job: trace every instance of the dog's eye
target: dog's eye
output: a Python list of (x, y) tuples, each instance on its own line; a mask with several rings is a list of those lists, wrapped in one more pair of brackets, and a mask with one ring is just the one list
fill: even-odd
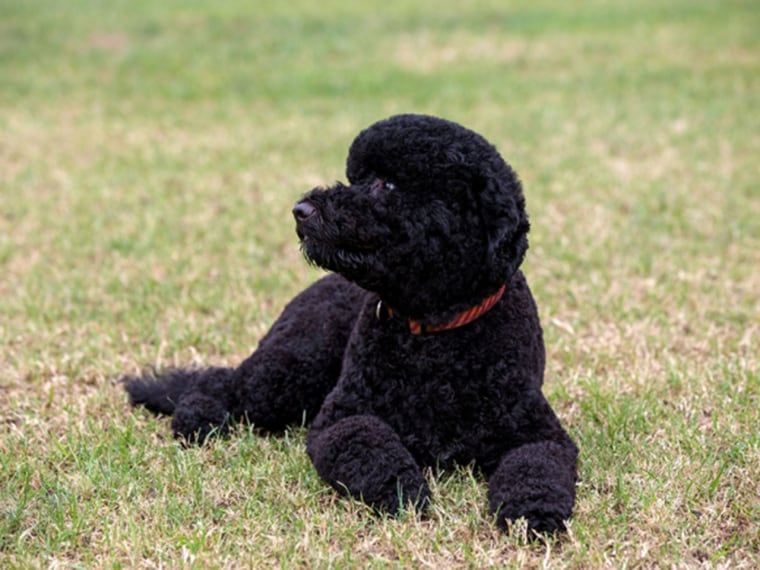
[(373, 192), (377, 192), (381, 190), (385, 190), (389, 191), (397, 189), (394, 183), (382, 178), (378, 177), (371, 182), (371, 188)]

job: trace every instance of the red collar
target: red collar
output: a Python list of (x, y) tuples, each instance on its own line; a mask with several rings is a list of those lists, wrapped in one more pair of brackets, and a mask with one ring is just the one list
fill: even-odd
[[(488, 297), (479, 304), (472, 307), (458, 314), (450, 321), (437, 325), (426, 325), (420, 321), (412, 319), (408, 319), (409, 328), (411, 333), (416, 335), (426, 332), (438, 332), (452, 329), (463, 326), (479, 318), (493, 307), (502, 297), (506, 289), (506, 285), (502, 285), (494, 294)], [(394, 316), (394, 311), (380, 300), (376, 309), (376, 315), (378, 319), (382, 318), (384, 312), (390, 318)]]

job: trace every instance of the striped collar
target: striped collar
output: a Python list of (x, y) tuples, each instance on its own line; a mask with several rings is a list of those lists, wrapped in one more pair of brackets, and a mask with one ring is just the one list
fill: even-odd
[[(418, 320), (410, 319), (407, 320), (411, 334), (418, 335), (424, 333), (445, 331), (460, 327), (476, 320), (492, 308), (502, 297), (506, 289), (506, 285), (502, 285), (494, 294), (488, 297), (479, 304), (459, 313), (451, 321), (436, 325), (427, 325)], [(387, 318), (392, 318), (395, 312), (381, 300), (377, 304), (376, 311), (376, 316), (378, 319)]]

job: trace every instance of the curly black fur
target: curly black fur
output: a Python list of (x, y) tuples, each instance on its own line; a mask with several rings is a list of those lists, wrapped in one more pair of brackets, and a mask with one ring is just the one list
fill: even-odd
[[(543, 337), (534, 300), (519, 268), (526, 251), (529, 226), (520, 181), (498, 152), (481, 136), (457, 124), (430, 116), (400, 115), (379, 122), (360, 133), (351, 146), (347, 164), (348, 183), (309, 191), (293, 209), (303, 252), (312, 263), (333, 271), (293, 299), (250, 357), (236, 369), (174, 370), (147, 378), (127, 378), (132, 403), (172, 417), (175, 436), (194, 442), (225, 430), (231, 420), (246, 420), (269, 431), (306, 421), (311, 423), (306, 449), (321, 477), (336, 489), (391, 514), (407, 503), (424, 510), (431, 495), (421, 468), (475, 463), (488, 479), (489, 506), (501, 527), (522, 516), (535, 531), (559, 531), (571, 514), (575, 496), (577, 449), (541, 393), (545, 361)], [(467, 325), (438, 332), (411, 334), (410, 319), (432, 326), (445, 324), (507, 285), (505, 293), (489, 311)]]

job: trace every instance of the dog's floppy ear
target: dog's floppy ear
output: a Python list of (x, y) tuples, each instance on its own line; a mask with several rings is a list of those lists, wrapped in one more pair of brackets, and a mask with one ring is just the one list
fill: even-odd
[(527, 235), (530, 227), (525, 207), (525, 202), (520, 181), (515, 172), (502, 160), (496, 160), (482, 174), (480, 191), (478, 195), (480, 210), (487, 237), (486, 261), (490, 279), (497, 283), (507, 282), (521, 265), (528, 247)]

